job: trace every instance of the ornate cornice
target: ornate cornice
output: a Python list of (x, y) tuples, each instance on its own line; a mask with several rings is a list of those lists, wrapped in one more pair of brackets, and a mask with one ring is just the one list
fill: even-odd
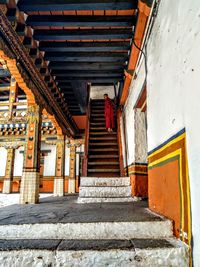
[[(8, 20), (0, 6), (0, 28), (1, 34), (5, 39), (11, 49), (11, 51), (8, 47), (4, 42), (2, 38), (0, 44), (2, 49), (7, 56), (17, 60), (19, 69), (23, 69), (22, 73), (23, 79), (24, 77), (27, 84), (28, 82), (32, 91), (35, 96), (36, 100), (41, 106), (41, 102), (50, 114), (55, 114), (56, 117), (60, 124), (64, 134), (66, 134), (69, 136), (74, 136), (77, 130), (76, 125), (71, 117), (71, 116), (65, 114), (63, 110), (56, 100), (52, 95), (46, 83), (42, 78), (40, 74), (30, 57), (25, 47), (21, 42), (19, 37)], [(29, 83), (31, 79), (32, 84)]]

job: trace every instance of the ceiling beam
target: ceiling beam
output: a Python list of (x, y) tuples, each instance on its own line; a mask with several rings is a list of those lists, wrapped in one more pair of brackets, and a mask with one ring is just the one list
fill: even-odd
[(135, 25), (136, 23), (136, 17), (134, 16), (84, 16), (57, 15), (29, 15), (26, 21), (26, 25), (33, 27), (36, 26), (43, 26), (70, 27), (131, 27)]
[(123, 73), (117, 74), (119, 73), (111, 73), (105, 74), (107, 73), (89, 74), (91, 73), (85, 74), (78, 74), (78, 76), (75, 72), (75, 74), (69, 74), (65, 73), (67, 74), (60, 76), (56, 76), (56, 81), (61, 81), (65, 80), (66, 77), (67, 79), (71, 77), (72, 78), (76, 78), (77, 76), (77, 79), (82, 78), (84, 79), (91, 78), (105, 77), (114, 78), (114, 77), (119, 78), (123, 77)]
[(84, 77), (86, 78), (82, 77), (70, 77), (72, 78), (67, 78), (64, 80), (63, 81), (59, 81), (59, 85), (62, 89), (62, 85), (66, 83), (67, 82), (81, 81), (92, 82), (100, 83), (102, 82), (106, 83), (104, 82), (111, 82), (115, 83), (123, 79), (124, 78), (119, 78), (113, 77), (115, 78), (99, 77)]
[(124, 39), (130, 39), (132, 36), (132, 29), (95, 29), (69, 30), (44, 30), (39, 30), (35, 29), (33, 35), (34, 39), (35, 39), (39, 41), (46, 40), (50, 41), (59, 40), (63, 41), (68, 40), (97, 40)]
[(95, 53), (95, 52), (90, 53), (84, 52), (71, 53), (65, 52), (46, 52), (44, 56), (44, 59), (48, 61), (70, 62), (114, 62), (112, 61), (119, 62), (126, 62), (124, 61), (128, 60), (128, 54), (127, 52), (115, 53), (108, 53), (110, 52), (103, 53), (99, 52)]
[(55, 11), (76, 10), (125, 10), (136, 9), (138, 4), (138, 0), (105, 0), (103, 1), (97, 0), (47, 0), (19, 0), (17, 5), (20, 10), (25, 12), (38, 11)]
[(50, 52), (99, 52), (119, 51), (124, 51), (129, 50), (131, 46), (130, 44), (131, 43), (126, 41), (122, 42), (73, 42), (53, 42), (41, 41), (39, 44), (39, 48), (41, 51)]
[(56, 76), (56, 79), (57, 77), (59, 81), (59, 78), (68, 77), (119, 77), (123, 76), (123, 71), (90, 71), (63, 71), (65, 72), (57, 71), (53, 71), (51, 72), (52, 76)]
[(49, 69), (54, 70), (122, 70), (127, 68), (128, 67), (124, 64), (122, 65), (117, 62), (106, 62), (102, 63), (90, 62), (81, 62), (78, 64), (74, 62), (72, 62), (69, 64), (66, 62), (50, 62), (48, 66), (49, 66)]

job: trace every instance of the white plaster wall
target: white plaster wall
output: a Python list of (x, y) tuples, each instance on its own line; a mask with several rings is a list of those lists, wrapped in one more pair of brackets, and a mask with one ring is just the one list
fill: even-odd
[(70, 155), (70, 148), (66, 147), (65, 152), (65, 176), (68, 176), (69, 174), (69, 169)]
[(112, 100), (115, 96), (114, 91), (114, 86), (92, 86), (90, 92), (90, 98), (95, 99), (103, 99), (104, 94), (106, 94), (107, 93)]
[(41, 145), (41, 150), (51, 150), (51, 151), (48, 155), (44, 157), (44, 171), (43, 176), (54, 176), (55, 174), (55, 170), (56, 154), (56, 145), (53, 145), (45, 144), (43, 141)]
[(0, 148), (0, 176), (5, 176), (6, 165), (7, 157), (7, 150), (5, 148), (1, 147)]
[(194, 266), (200, 266), (200, 217), (199, 213), (200, 193), (200, 125), (199, 119), (200, 111), (200, 51), (200, 0), (180, 0), (174, 1), (166, 0), (160, 2), (159, 12), (156, 19), (148, 47), (148, 80), (147, 84), (148, 94), (148, 145), (150, 150), (156, 147), (184, 127), (186, 128), (188, 156), (189, 164), (189, 170), (191, 193), (192, 217), (192, 227), (194, 246)]
[(24, 147), (19, 147), (19, 148), (15, 150), (14, 166), (14, 168), (13, 175), (16, 176), (20, 176), (21, 178), (23, 170), (23, 169), (24, 153), (19, 153), (22, 151), (24, 151)]
[[(124, 113), (126, 124), (126, 130), (125, 128), (126, 135), (127, 149), (127, 164), (125, 160), (124, 161), (125, 166), (128, 165), (132, 164), (136, 160), (135, 151), (135, 137), (134, 139), (135, 133), (135, 126), (134, 128), (135, 122), (135, 114), (134, 107), (139, 97), (144, 85), (145, 77), (145, 72), (144, 61), (142, 60), (138, 67), (136, 71), (137, 74), (137, 78), (132, 80), (130, 88), (129, 93), (124, 109)], [(123, 142), (122, 143), (124, 153), (125, 151), (125, 143), (123, 135), (122, 138)], [(123, 127), (121, 122), (121, 131), (123, 134)]]

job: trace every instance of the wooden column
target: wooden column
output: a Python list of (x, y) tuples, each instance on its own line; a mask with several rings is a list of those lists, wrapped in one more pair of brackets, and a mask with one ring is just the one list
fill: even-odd
[(40, 175), (39, 184), (39, 188), (42, 188), (43, 186), (43, 181), (44, 167), (44, 160), (45, 154), (41, 153), (40, 156)]
[(13, 103), (15, 103), (17, 99), (17, 95), (18, 89), (17, 83), (14, 77), (12, 75), (11, 80), (10, 88), (9, 101), (9, 120), (12, 120), (13, 116)]
[(20, 198), (20, 204), (34, 204), (39, 202), (39, 188), (40, 166), (40, 146), (41, 122), (42, 118), (40, 105), (35, 104), (28, 106), (28, 112), (27, 117), (28, 121), (27, 134), (27, 143), (25, 147), (24, 160), (24, 165), (21, 183)]
[(70, 144), (70, 156), (69, 173), (68, 189), (68, 193), (75, 193), (76, 183), (76, 145), (74, 144)]
[(54, 188), (54, 196), (64, 196), (64, 176), (65, 158), (65, 138), (62, 134), (62, 136), (58, 136), (58, 140), (56, 144), (56, 164), (55, 171)]
[(14, 163), (15, 149), (13, 148), (7, 148), (7, 154), (6, 171), (3, 185), (3, 189), (2, 193), (8, 194), (12, 192), (13, 173), (14, 167)]

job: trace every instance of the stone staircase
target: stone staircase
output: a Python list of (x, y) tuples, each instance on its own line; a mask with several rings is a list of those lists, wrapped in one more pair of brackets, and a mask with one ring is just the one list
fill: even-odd
[(135, 197), (131, 197), (131, 190), (130, 177), (81, 177), (79, 191), (78, 203), (85, 203), (106, 202), (130, 202), (140, 200), (140, 198)]
[(106, 266), (113, 267), (187, 267), (189, 266), (189, 251), (188, 246), (173, 237), (172, 222), (169, 220), (151, 213), (147, 208), (147, 203), (143, 201), (131, 203), (101, 203), (82, 205), (76, 203), (76, 197), (69, 196), (61, 198), (43, 199), (39, 205), (25, 205), (23, 206), (15, 205), (1, 209), (0, 220), (0, 266), (3, 267), (68, 267), (102, 267)]
[(91, 106), (90, 127), (89, 132), (88, 165), (88, 177), (117, 177), (120, 175), (119, 162), (118, 145), (117, 136), (117, 132), (113, 131), (112, 133), (108, 133), (105, 128), (104, 107), (104, 100), (91, 100)]

